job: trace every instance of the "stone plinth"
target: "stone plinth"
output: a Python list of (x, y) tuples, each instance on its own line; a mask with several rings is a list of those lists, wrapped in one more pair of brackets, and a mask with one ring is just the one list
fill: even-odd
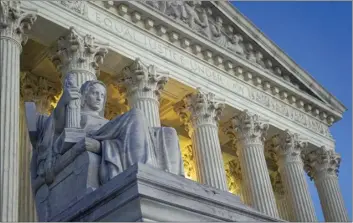
[(224, 221), (281, 221), (278, 219), (272, 218), (258, 212), (253, 209), (242, 204), (239, 197), (235, 196), (228, 192), (222, 191), (187, 179), (180, 176), (175, 175), (141, 164), (136, 164), (93, 192), (87, 195), (80, 200), (72, 203), (65, 210), (48, 220), (53, 221), (112, 221), (116, 222), (127, 221)]

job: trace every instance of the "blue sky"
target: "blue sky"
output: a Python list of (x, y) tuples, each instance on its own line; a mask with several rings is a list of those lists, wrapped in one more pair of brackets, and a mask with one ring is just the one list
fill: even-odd
[[(268, 37), (273, 41), (297, 63), (301, 67), (309, 73), (323, 86), (340, 100), (347, 107), (348, 111), (344, 114), (343, 119), (335, 124), (331, 128), (332, 135), (336, 140), (336, 151), (341, 154), (342, 159), (339, 176), (339, 181), (346, 206), (348, 210), (350, 219), (352, 219), (352, 2), (240, 2), (234, 1), (233, 4), (263, 32)], [(313, 182), (308, 182), (319, 221), (324, 221), (317, 192)]]

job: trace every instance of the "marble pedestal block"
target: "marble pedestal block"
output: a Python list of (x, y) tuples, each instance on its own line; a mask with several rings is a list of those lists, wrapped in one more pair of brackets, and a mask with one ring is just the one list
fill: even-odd
[(180, 176), (174, 175), (139, 163), (131, 167), (104, 185), (92, 192), (86, 195), (81, 199), (70, 204), (60, 213), (50, 218), (49, 221), (107, 221), (122, 222), (137, 221), (250, 221), (254, 222), (259, 221), (282, 221), (265, 215), (253, 209), (242, 204), (239, 198), (231, 193), (219, 190), (187, 179)]

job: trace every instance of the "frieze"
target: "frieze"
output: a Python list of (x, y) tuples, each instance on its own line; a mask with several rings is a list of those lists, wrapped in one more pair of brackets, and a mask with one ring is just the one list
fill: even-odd
[[(322, 123), (310, 117), (302, 111), (297, 110), (291, 106), (273, 97), (268, 94), (238, 80), (233, 77), (224, 75), (220, 73), (220, 70), (204, 64), (196, 59), (190, 54), (182, 53), (176, 49), (172, 49), (170, 45), (162, 42), (156, 37), (150, 36), (143, 31), (132, 28), (127, 22), (118, 19), (112, 16), (102, 13), (91, 7), (87, 7), (87, 16), (90, 21), (124, 39), (133, 43), (146, 50), (155, 54), (171, 63), (176, 64), (181, 67), (188, 70), (192, 73), (197, 74), (214, 85), (215, 84), (232, 92), (237, 95), (250, 100), (305, 127), (306, 128), (326, 137), (331, 138), (328, 127)], [(194, 79), (190, 73), (189, 79)]]

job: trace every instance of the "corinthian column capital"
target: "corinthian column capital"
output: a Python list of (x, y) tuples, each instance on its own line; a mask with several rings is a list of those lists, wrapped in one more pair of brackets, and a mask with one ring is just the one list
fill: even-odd
[(194, 127), (201, 125), (208, 124), (217, 126), (218, 122), (219, 121), (225, 106), (224, 104), (224, 100), (218, 98), (212, 93), (208, 92), (204, 92), (201, 88), (197, 88), (195, 93), (189, 94), (184, 98), (184, 102), (188, 111), (190, 112), (190, 118), (192, 123)]
[[(123, 71), (123, 77), (121, 81), (124, 85), (126, 87), (128, 96), (129, 96), (138, 92), (144, 92), (145, 95), (147, 91), (148, 92), (152, 92), (158, 101), (160, 97), (160, 92), (164, 87), (168, 80), (168, 76), (169, 76), (167, 72), (163, 72), (156, 68), (156, 66), (152, 65), (146, 66), (138, 57), (131, 65), (124, 68)], [(139, 97), (145, 98), (147, 96), (139, 95)]]
[(21, 1), (0, 1), (0, 28), (1, 38), (7, 38), (15, 41), (21, 48), (21, 43), (25, 44), (28, 38), (25, 32), (30, 30), (32, 26), (36, 20), (36, 16), (35, 13), (24, 10), (21, 9)]
[(339, 172), (339, 168), (341, 160), (341, 156), (339, 154), (332, 150), (327, 149), (324, 145), (322, 147), (309, 153), (304, 156), (304, 167), (306, 171), (310, 178), (310, 179), (319, 178), (322, 176), (333, 176), (337, 177)]
[(303, 150), (307, 147), (308, 143), (302, 138), (301, 138), (299, 134), (290, 132), (289, 130), (285, 130), (284, 132), (277, 135), (272, 138), (273, 145), (275, 150), (279, 156), (280, 157), (284, 157), (288, 161), (300, 161), (301, 163), (301, 154)]
[(65, 75), (70, 72), (75, 71), (79, 71), (90, 72), (92, 75), (97, 76), (99, 75), (98, 64), (102, 63), (105, 56), (108, 52), (107, 48), (108, 44), (104, 44), (97, 41), (93, 36), (89, 35), (83, 35), (79, 33), (72, 27), (70, 27), (68, 34), (59, 38), (58, 43), (58, 47), (57, 51), (52, 58), (53, 63), (55, 64), (58, 70), (64, 74), (63, 79), (65, 79)]
[(232, 120), (232, 123), (235, 131), (239, 134), (238, 138), (243, 141), (251, 144), (255, 143), (256, 144), (260, 144), (262, 145), (265, 139), (266, 134), (269, 127), (268, 121), (260, 118), (258, 115), (249, 113), (246, 109)]

